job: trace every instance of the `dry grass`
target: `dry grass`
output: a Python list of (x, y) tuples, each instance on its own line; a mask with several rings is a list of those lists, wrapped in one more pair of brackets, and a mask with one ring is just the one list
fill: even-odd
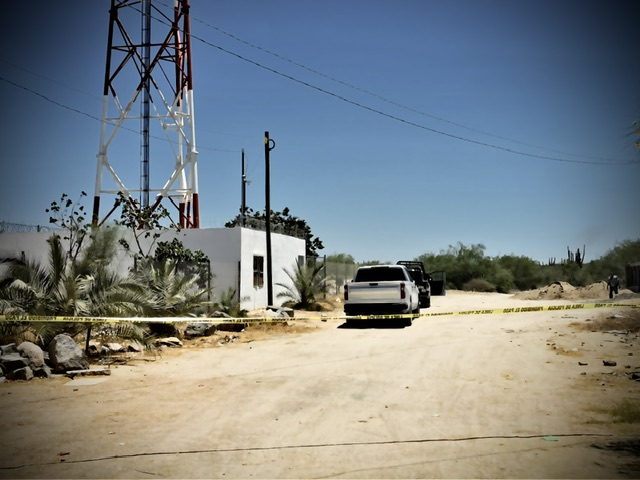
[[(586, 410), (602, 415), (608, 415), (609, 419), (614, 423), (640, 423), (640, 403), (636, 400), (624, 399), (616, 403), (615, 403), (608, 407), (593, 407)], [(606, 420), (592, 418), (585, 423), (589, 424), (606, 424)]]
[(640, 423), (640, 402), (628, 399), (624, 399), (611, 407), (609, 410), (609, 414), (613, 419), (615, 423)]
[(627, 331), (633, 333), (640, 333), (640, 309), (634, 308), (630, 308), (626, 310), (617, 312), (614, 314), (609, 313), (601, 315), (594, 320), (584, 323), (573, 322), (570, 326), (582, 331), (595, 331), (599, 332), (616, 331)]
[(292, 322), (282, 321), (284, 322), (250, 323), (239, 336), (239, 341), (245, 343), (267, 338), (271, 336), (275, 336), (291, 334), (296, 334), (309, 333), (315, 329), (309, 324), (303, 324)]

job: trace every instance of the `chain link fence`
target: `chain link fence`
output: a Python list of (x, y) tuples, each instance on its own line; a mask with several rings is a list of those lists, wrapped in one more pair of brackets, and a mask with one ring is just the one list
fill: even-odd
[[(266, 231), (266, 222), (265, 220), (248, 217), (244, 217), (244, 220), (241, 215), (238, 215), (235, 220), (236, 225), (259, 231)], [(305, 239), (306, 232), (304, 230), (293, 227), (286, 226), (272, 222), (270, 226), (271, 232), (282, 234), (298, 238)]]
[(324, 279), (327, 286), (327, 294), (342, 295), (344, 287), (344, 285), (352, 280), (359, 265), (354, 264), (331, 262), (326, 262), (326, 256), (323, 257), (307, 257), (307, 264), (315, 266), (319, 263), (323, 264), (323, 267), (320, 273)]

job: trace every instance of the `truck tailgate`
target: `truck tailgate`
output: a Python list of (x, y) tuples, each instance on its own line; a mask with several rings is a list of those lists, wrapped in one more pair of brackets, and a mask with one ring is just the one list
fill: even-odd
[(348, 303), (377, 303), (382, 302), (387, 303), (390, 301), (395, 299), (400, 300), (400, 287), (398, 282), (356, 282), (348, 284), (349, 298)]

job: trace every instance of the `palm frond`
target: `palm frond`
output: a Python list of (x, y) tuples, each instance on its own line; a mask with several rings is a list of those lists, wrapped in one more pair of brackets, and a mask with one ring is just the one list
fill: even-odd
[(308, 308), (316, 305), (318, 296), (326, 292), (326, 280), (319, 275), (324, 265), (302, 265), (296, 264), (292, 272), (284, 268), (285, 273), (291, 281), (291, 285), (280, 282), (275, 284), (284, 288), (284, 290), (278, 293), (277, 297), (290, 299), (298, 306), (302, 308)]

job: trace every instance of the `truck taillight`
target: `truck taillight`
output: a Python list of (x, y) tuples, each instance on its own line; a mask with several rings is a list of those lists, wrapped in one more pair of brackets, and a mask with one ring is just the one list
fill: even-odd
[(400, 285), (400, 295), (401, 299), (405, 299), (406, 297), (406, 289), (405, 284), (403, 281)]
[(345, 284), (344, 287), (344, 300), (347, 301), (348, 299), (348, 285)]

